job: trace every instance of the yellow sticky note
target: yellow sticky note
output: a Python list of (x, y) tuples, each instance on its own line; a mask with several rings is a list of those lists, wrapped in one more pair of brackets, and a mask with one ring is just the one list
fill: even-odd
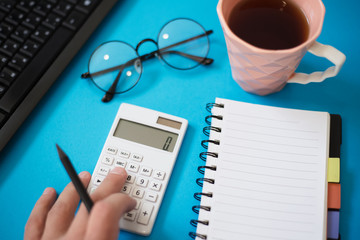
[(329, 158), (328, 161), (328, 175), (327, 173), (328, 178), (328, 182), (339, 183), (340, 181), (340, 158)]

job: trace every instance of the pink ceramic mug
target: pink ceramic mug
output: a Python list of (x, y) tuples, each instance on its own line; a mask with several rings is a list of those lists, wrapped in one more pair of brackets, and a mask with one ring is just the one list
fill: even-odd
[[(344, 63), (346, 58), (340, 51), (330, 46), (321, 44), (316, 41), (321, 31), (325, 13), (325, 8), (321, 0), (291, 0), (304, 12), (309, 24), (309, 35), (307, 40), (303, 43), (293, 48), (281, 50), (269, 50), (256, 47), (244, 41), (233, 33), (228, 26), (228, 22), (231, 11), (236, 4), (245, 0), (219, 0), (217, 7), (217, 12), (225, 37), (231, 68), (233, 78), (245, 91), (260, 95), (265, 95), (279, 91), (288, 83), (295, 83), (306, 84), (312, 82), (321, 82), (327, 78), (336, 76)], [(315, 72), (311, 74), (295, 73), (296, 68), (307, 51), (317, 56), (326, 58), (335, 65), (322, 72)]]

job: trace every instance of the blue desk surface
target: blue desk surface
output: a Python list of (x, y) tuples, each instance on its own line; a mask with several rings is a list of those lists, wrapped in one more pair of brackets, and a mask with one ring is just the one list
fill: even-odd
[[(244, 91), (232, 80), (225, 43), (216, 12), (217, 0), (187, 0), (177, 1), (155, 0), (125, 0), (119, 2), (111, 13), (84, 46), (0, 155), (0, 239), (22, 239), (25, 224), (35, 202), (47, 186), (52, 186), (60, 193), (69, 180), (58, 158), (55, 146), (56, 142), (68, 153), (78, 172), (85, 170), (92, 172), (119, 106), (123, 101), (189, 119), (189, 127), (166, 193), (152, 234), (145, 238), (122, 231), (120, 239), (188, 239), (188, 232), (195, 230), (188, 222), (197, 216), (190, 208), (198, 203), (193, 197), (193, 193), (200, 190), (195, 181), (199, 175), (196, 169), (202, 163), (198, 156), (202, 149), (200, 141), (206, 138), (202, 132), (206, 115), (205, 104), (214, 101), (215, 97), (220, 97), (247, 102), (284, 107), (323, 111), (341, 114), (343, 121), (343, 139), (341, 153), (341, 168), (342, 198), (340, 231), (343, 239), (357, 239), (360, 235), (360, 159), (360, 108), (359, 93), (360, 87), (358, 58), (360, 54), (359, 38), (360, 2), (353, 0), (342, 2), (330, 0), (323, 1), (327, 10), (322, 33), (318, 41), (335, 47), (347, 55), (347, 60), (339, 75), (322, 83), (304, 85), (288, 84), (281, 92), (263, 97), (250, 94)], [(188, 71), (175, 70), (156, 60), (144, 64), (144, 72), (138, 85), (131, 91), (115, 98), (112, 102), (105, 104), (100, 101), (103, 94), (88, 81), (80, 79), (80, 74), (86, 71), (88, 59), (93, 50), (102, 42), (116, 39), (128, 42), (134, 47), (143, 38), (156, 38), (159, 30), (167, 21), (178, 17), (186, 17), (195, 19), (207, 29), (214, 29), (214, 34), (210, 36), (211, 44), (209, 56), (216, 59), (211, 66), (201, 67)], [(311, 72), (315, 70), (325, 69), (329, 65), (326, 61), (307, 54), (300, 65), (299, 71)]]

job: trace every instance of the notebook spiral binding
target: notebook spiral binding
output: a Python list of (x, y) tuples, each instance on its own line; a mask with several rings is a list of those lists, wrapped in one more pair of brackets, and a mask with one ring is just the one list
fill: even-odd
[[(204, 135), (210, 137), (210, 131), (221, 133), (221, 128), (217, 127), (211, 126), (211, 122), (210, 119), (214, 118), (220, 120), (224, 118), (220, 115), (209, 115), (205, 117), (205, 121), (208, 126), (204, 127), (203, 130)], [(208, 144), (220, 145), (220, 141), (215, 139), (210, 139), (208, 140), (204, 140), (200, 143), (205, 150), (208, 150)], [(214, 158), (218, 158), (218, 153), (205, 151), (199, 154), (200, 159), (206, 162), (207, 156), (213, 157)], [(204, 183), (212, 184), (216, 183), (214, 179), (206, 178), (197, 178), (196, 183), (202, 188)], [(202, 192), (194, 193), (194, 198), (200, 202), (202, 197), (207, 197), (212, 198), (213, 194), (211, 191), (206, 193)], [(198, 167), (198, 172), (201, 174), (205, 174), (205, 168), (212, 171), (216, 171), (216, 166), (214, 165), (210, 166), (202, 165)], [(191, 208), (197, 214), (199, 214), (200, 210), (211, 211), (211, 207), (209, 206), (196, 205)], [(198, 224), (209, 225), (209, 220), (199, 220), (191, 219), (190, 224), (196, 228)], [(194, 232), (189, 232), (189, 236), (193, 239), (197, 238), (207, 240), (207, 235)], [(211, 114), (212, 107), (224, 108), (224, 104), (212, 103), (206, 104), (206, 110)]]

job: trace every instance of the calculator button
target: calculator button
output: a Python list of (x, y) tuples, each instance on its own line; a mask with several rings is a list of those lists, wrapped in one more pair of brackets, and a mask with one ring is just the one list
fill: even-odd
[(139, 216), (137, 222), (141, 224), (147, 225), (149, 222), (153, 209), (153, 205), (148, 203), (144, 203), (139, 213)]
[(103, 163), (107, 165), (112, 165), (114, 160), (114, 158), (112, 157), (106, 156), (102, 159), (102, 163)]
[(136, 216), (136, 211), (132, 210), (132, 211), (125, 213), (124, 218), (125, 219), (130, 221), (134, 221)]
[(158, 182), (152, 181), (150, 184), (150, 189), (157, 191), (160, 191), (162, 184)]
[(126, 181), (128, 183), (134, 183), (135, 179), (135, 176), (131, 174), (128, 174)]
[(131, 160), (137, 161), (140, 162), (142, 161), (143, 157), (142, 155), (134, 153), (134, 154), (131, 155)]
[(145, 195), (145, 199), (152, 202), (156, 202), (158, 195), (158, 194), (151, 192), (147, 192)]
[(130, 154), (130, 152), (129, 151), (121, 150), (119, 152), (119, 156), (123, 158), (129, 158)]
[(107, 153), (111, 154), (116, 155), (118, 150), (115, 148), (111, 147), (107, 147), (106, 150)]
[(130, 163), (127, 168), (129, 171), (137, 173), (139, 169), (140, 166), (138, 164), (134, 163)]
[(153, 169), (149, 167), (143, 166), (140, 171), (140, 175), (141, 174), (145, 176), (151, 176), (152, 170)]
[(139, 198), (143, 198), (144, 194), (144, 190), (140, 188), (134, 188), (134, 190), (132, 194), (132, 196)]
[(157, 170), (155, 170), (153, 177), (160, 180), (163, 180), (165, 176), (165, 172)]
[(98, 171), (98, 174), (101, 175), (105, 176), (109, 173), (110, 169), (106, 167), (100, 167)]
[(138, 177), (136, 183), (138, 186), (145, 187), (148, 185), (148, 179), (142, 178), (143, 177)]
[(96, 189), (96, 187), (92, 187), (89, 193), (90, 194), (92, 194)]
[(139, 209), (139, 208), (141, 204), (141, 200), (137, 199), (135, 199), (137, 203), (135, 207), (136, 210)]
[(125, 168), (127, 163), (125, 160), (117, 159), (115, 161), (115, 165), (119, 167)]
[(94, 184), (96, 185), (100, 185), (102, 181), (103, 181), (105, 177), (101, 176), (96, 176), (94, 180)]
[(124, 185), (121, 191), (126, 194), (130, 194), (131, 188), (133, 187), (126, 185)]

